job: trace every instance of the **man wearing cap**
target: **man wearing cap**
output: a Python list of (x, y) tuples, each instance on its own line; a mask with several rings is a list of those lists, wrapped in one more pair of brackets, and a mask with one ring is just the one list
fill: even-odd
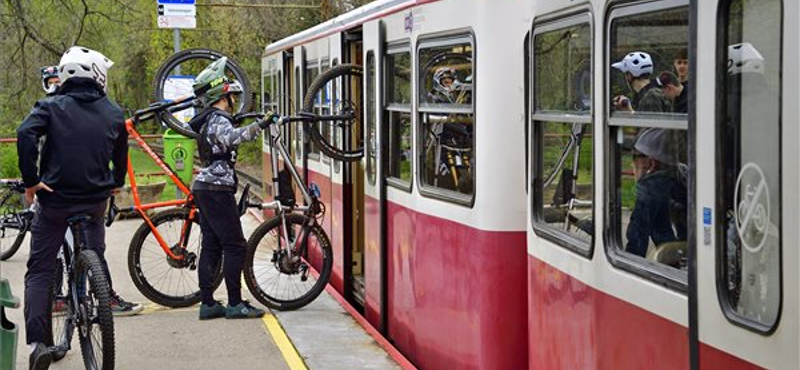
[(645, 258), (650, 238), (656, 246), (669, 241), (686, 240), (686, 209), (687, 191), (685, 181), (678, 168), (678, 160), (674, 146), (674, 131), (662, 129), (651, 128), (643, 131), (639, 134), (634, 145), (633, 165), (636, 181), (636, 200), (626, 234), (627, 240), (626, 251)]
[(672, 108), (669, 102), (655, 82), (651, 81), (650, 77), (653, 72), (653, 63), (652, 59), (648, 53), (640, 51), (635, 51), (628, 54), (620, 61), (612, 64), (612, 67), (624, 73), (625, 80), (628, 86), (635, 95), (632, 100), (622, 95), (617, 96), (613, 99), (613, 103), (615, 110), (627, 111), (654, 112), (671, 112)]

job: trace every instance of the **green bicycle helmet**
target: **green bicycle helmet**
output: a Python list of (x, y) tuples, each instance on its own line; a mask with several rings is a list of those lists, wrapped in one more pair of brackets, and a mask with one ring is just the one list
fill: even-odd
[(243, 91), (242, 85), (237, 81), (231, 79), (225, 75), (225, 67), (227, 63), (227, 57), (223, 57), (213, 62), (198, 75), (193, 85), (194, 96), (202, 98), (205, 105), (210, 105), (231, 94), (241, 94)]

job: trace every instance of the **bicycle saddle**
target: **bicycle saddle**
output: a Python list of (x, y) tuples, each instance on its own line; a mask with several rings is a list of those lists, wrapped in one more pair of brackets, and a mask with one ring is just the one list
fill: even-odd
[(66, 219), (66, 221), (70, 226), (87, 222), (92, 219), (92, 217), (88, 215), (83, 214), (79, 214), (70, 217)]

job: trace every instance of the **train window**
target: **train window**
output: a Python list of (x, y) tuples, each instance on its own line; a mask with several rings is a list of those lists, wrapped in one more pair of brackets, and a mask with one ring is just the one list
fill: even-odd
[(593, 237), (593, 145), (591, 105), (592, 99), (592, 34), (588, 15), (582, 15), (534, 26), (533, 60), (534, 64), (534, 106), (532, 119), (534, 123), (534, 189), (534, 228), (540, 235), (585, 255), (590, 253)]
[(410, 191), (412, 176), (412, 160), (411, 91), (411, 55), (406, 44), (405, 48), (395, 49), (391, 48), (385, 58), (386, 65), (385, 88), (385, 94), (387, 102), (385, 116), (387, 118), (389, 134), (388, 140), (389, 164), (388, 173), (389, 183)]
[(689, 13), (684, 1), (666, 1), (613, 8), (610, 19), (610, 43), (606, 69), (611, 110), (608, 120), (609, 130), (607, 191), (608, 211), (605, 216), (610, 229), (607, 247), (609, 256), (615, 265), (649, 277), (677, 289), (685, 289), (687, 278), (687, 216), (688, 194), (687, 185), (688, 171), (686, 142), (688, 122), (686, 112), (675, 112), (679, 95), (665, 86), (672, 83), (679, 92), (684, 88), (672, 61), (688, 47), (689, 33)]
[[(332, 110), (331, 105), (331, 97), (332, 93), (331, 91), (332, 85), (330, 82), (321, 92), (318, 103), (319, 105), (318, 111), (324, 115), (330, 115)], [(332, 133), (332, 122), (323, 122), (319, 123), (322, 136), (329, 140), (330, 140)], [(328, 60), (323, 60), (320, 65), (320, 74), (324, 73), (330, 69), (329, 62)], [(330, 162), (330, 158), (326, 157), (322, 157), (325, 162)]]
[(419, 100), (419, 162), (420, 180), (427, 194), (465, 203), (471, 202), (474, 191), (475, 155), (473, 91), (474, 82), (473, 47), (470, 38), (422, 41), (418, 56)]
[(376, 75), (375, 68), (375, 59), (374, 52), (370, 50), (367, 54), (366, 60), (365, 73), (366, 83), (365, 87), (366, 99), (366, 107), (365, 111), (366, 117), (366, 131), (367, 136), (366, 147), (366, 171), (368, 183), (375, 186), (377, 175), (377, 142), (376, 113), (376, 92), (375, 79)]
[[(304, 91), (308, 92), (308, 89), (319, 74), (319, 66), (315, 60), (307, 62)], [(320, 148), (311, 140), (309, 140), (308, 147), (309, 149), (308, 158), (312, 160), (320, 160)], [(321, 114), (322, 110), (322, 94), (318, 94), (314, 99), (313, 106), (313, 113), (317, 114)], [(312, 125), (316, 127), (312, 128), (317, 130), (320, 123), (317, 122), (312, 124)]]
[[(294, 73), (294, 102), (295, 100), (294, 111), (295, 114), (302, 109), (301, 88), (301, 76), (299, 66), (296, 66)], [(293, 138), (294, 146), (293, 150), (297, 159), (301, 159), (303, 150), (302, 141), (303, 132), (301, 122), (290, 124), (293, 126), (293, 130), (295, 134)]]
[[(338, 148), (342, 148), (342, 139), (341, 128), (331, 127), (331, 134), (332, 140)], [(340, 94), (340, 91), (338, 91), (336, 81), (338, 79), (334, 79), (329, 87), (330, 94), (331, 98), (331, 102), (332, 106), (339, 103), (337, 98)], [(335, 173), (339, 173), (341, 170), (341, 161), (333, 160), (333, 165)], [(331, 64), (331, 68), (336, 67), (339, 63), (338, 59), (333, 59)]]
[(717, 153), (717, 189), (722, 198), (717, 209), (717, 244), (719, 252), (718, 269), (722, 278), (719, 285), (723, 306), (729, 319), (758, 331), (768, 332), (776, 327), (781, 305), (781, 225), (782, 221), (781, 156), (781, 107), (782, 41), (781, 37), (782, 7), (780, 0), (731, 0), (722, 3), (719, 41), (717, 50), (718, 92)]

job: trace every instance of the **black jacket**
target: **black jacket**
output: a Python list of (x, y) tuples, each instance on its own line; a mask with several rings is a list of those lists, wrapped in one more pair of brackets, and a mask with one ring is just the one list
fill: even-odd
[[(127, 167), (127, 134), (122, 110), (107, 98), (104, 92), (90, 79), (74, 78), (67, 81), (55, 96), (38, 101), (17, 131), (19, 164), (25, 186), (30, 188), (41, 181), (53, 189), (53, 193), (42, 190), (36, 193), (41, 203), (50, 206), (64, 206), (72, 204), (98, 202), (108, 198), (112, 188), (124, 186)], [(47, 137), (42, 150), (40, 161), (41, 168), (37, 168), (37, 160), (40, 156), (38, 145), (41, 136)], [(108, 163), (113, 163), (113, 168)]]

